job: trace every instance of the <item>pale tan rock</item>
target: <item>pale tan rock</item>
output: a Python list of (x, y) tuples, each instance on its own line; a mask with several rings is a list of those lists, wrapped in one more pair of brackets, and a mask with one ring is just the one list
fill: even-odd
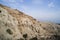
[(17, 19), (8, 14), (7, 10), (6, 10), (1, 7), (0, 8), (0, 12), (1, 10), (0, 15), (0, 40), (16, 40), (22, 38), (21, 33), (20, 35), (19, 31), (17, 27), (18, 21), (16, 20)]
[[(18, 9), (14, 9), (1, 5), (0, 3), (0, 10), (2, 10), (2, 12), (0, 14), (0, 28), (1, 26), (0, 33), (1, 31), (0, 35), (2, 35), (3, 33), (3, 38), (2, 36), (3, 39), (4, 40), (9, 40), (7, 39), (11, 40), (60, 40), (60, 25), (54, 23), (46, 22), (40, 22), (35, 19), (32, 17), (27, 15), (22, 12), (17, 10)], [(8, 29), (9, 29), (14, 33), (12, 35), (8, 35), (10, 34), (5, 31)], [(7, 24), (6, 25), (6, 23), (7, 23)], [(3, 27), (2, 28), (2, 26), (3, 26)], [(6, 35), (7, 35), (7, 36), (6, 37)], [(15, 35), (16, 35), (16, 36), (15, 37)], [(12, 38), (13, 39), (11, 39), (11, 38)], [(1, 37), (1, 36), (0, 36), (0, 37)]]

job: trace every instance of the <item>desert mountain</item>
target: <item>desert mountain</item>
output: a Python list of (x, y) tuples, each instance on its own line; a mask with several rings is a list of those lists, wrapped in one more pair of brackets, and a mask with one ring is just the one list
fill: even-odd
[(22, 12), (16, 9), (13, 9), (11, 8), (0, 4), (0, 40), (60, 40), (60, 25), (54, 23), (46, 22), (37, 21), (36, 19), (30, 16), (25, 14)]

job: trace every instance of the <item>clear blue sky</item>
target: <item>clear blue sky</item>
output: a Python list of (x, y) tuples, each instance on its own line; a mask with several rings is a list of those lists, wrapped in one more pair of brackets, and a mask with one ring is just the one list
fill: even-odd
[(10, 7), (13, 8), (20, 10), (29, 15), (34, 17), (35, 18), (39, 20), (48, 21), (55, 22), (56, 23), (60, 23), (60, 0), (0, 0), (0, 3)]

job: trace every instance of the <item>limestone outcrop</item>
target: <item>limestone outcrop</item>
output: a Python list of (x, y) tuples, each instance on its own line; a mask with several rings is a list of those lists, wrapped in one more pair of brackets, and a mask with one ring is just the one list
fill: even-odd
[(11, 8), (0, 4), (0, 40), (60, 40), (60, 25), (54, 23), (48, 22), (44, 22), (38, 21), (34, 18), (25, 14), (22, 12), (16, 9), (13, 9)]

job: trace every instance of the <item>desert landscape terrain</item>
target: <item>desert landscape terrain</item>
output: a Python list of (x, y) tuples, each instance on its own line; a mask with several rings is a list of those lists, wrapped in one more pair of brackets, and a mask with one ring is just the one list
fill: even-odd
[(0, 4), (0, 40), (60, 40), (60, 25), (59, 25), (55, 23), (47, 22), (43, 22), (39, 21), (36, 19), (20, 11), (16, 9), (13, 9), (4, 5)]

